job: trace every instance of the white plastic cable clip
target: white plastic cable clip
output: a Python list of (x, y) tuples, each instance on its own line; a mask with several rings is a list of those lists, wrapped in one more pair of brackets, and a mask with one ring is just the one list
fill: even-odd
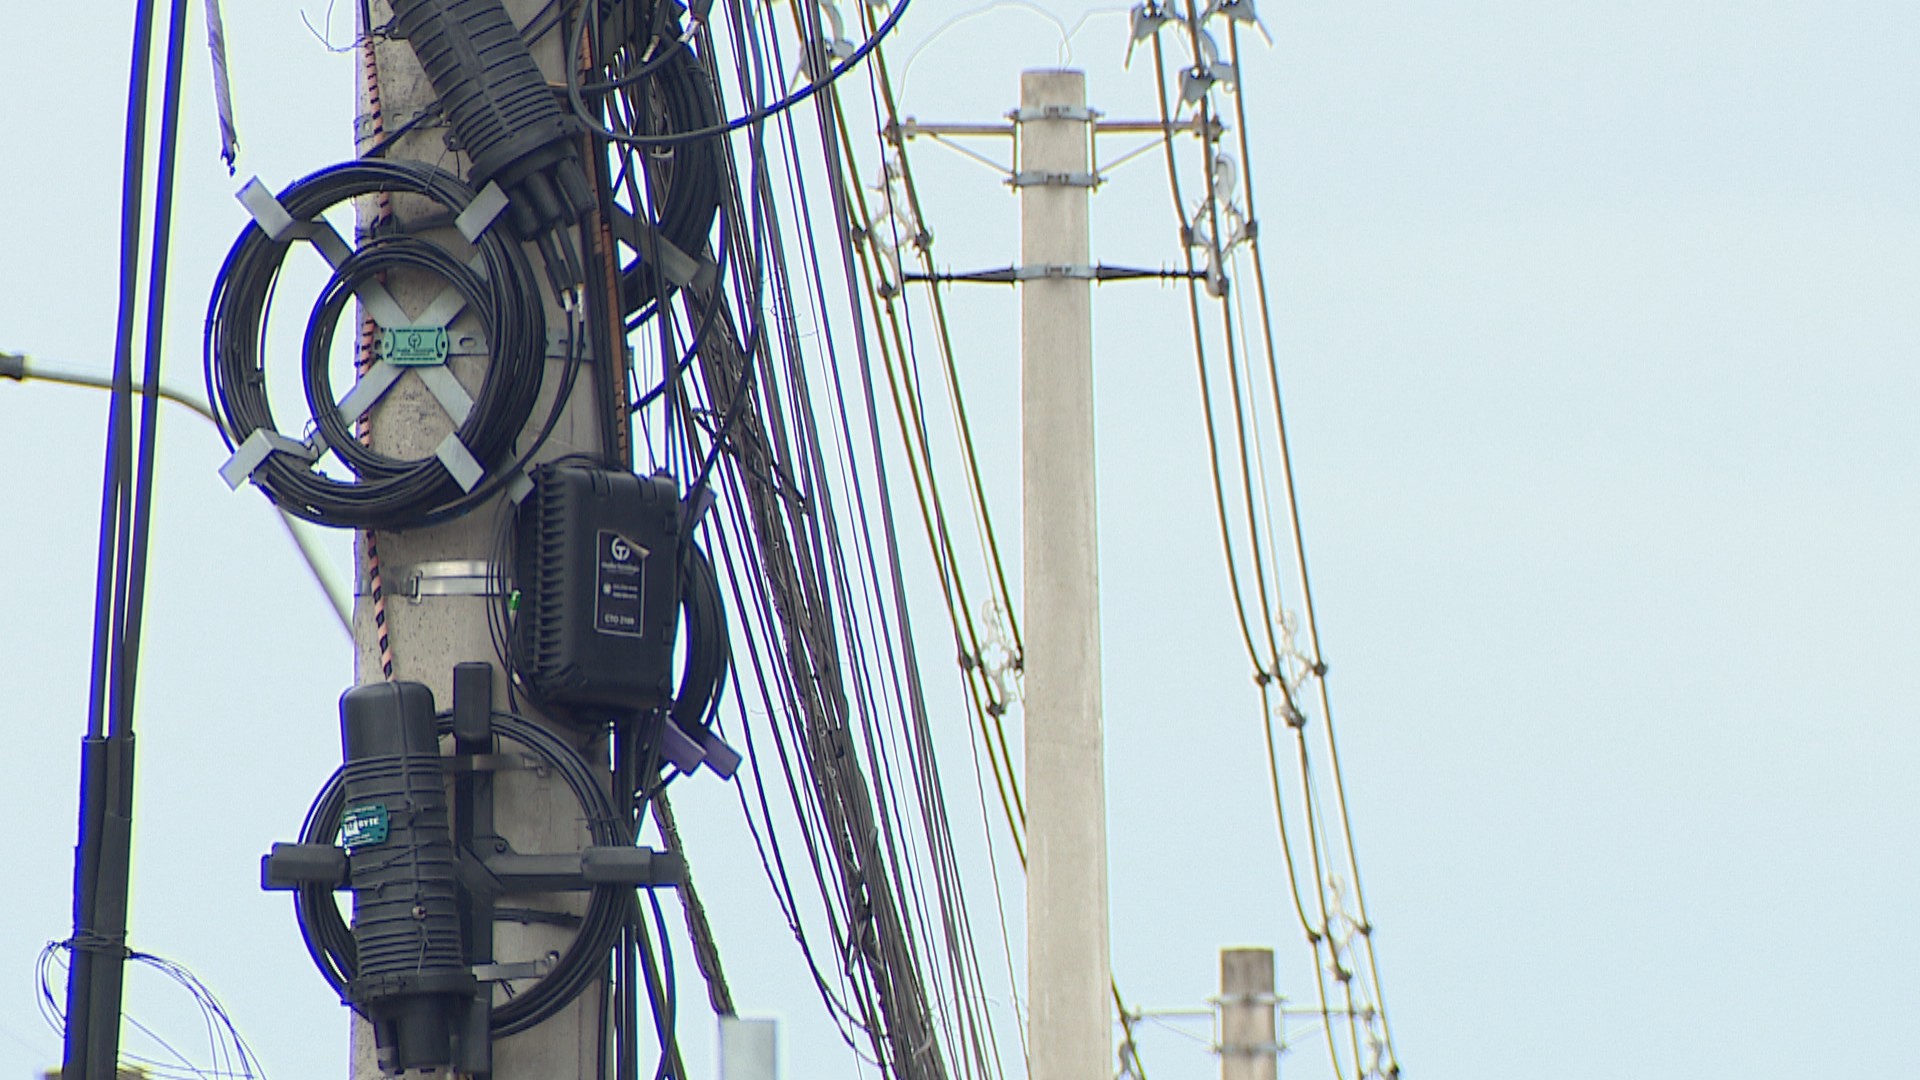
[(218, 471), (231, 490), (235, 490), (250, 478), (272, 453), (279, 452), (289, 454), (309, 463), (317, 460), (321, 452), (306, 443), (300, 442), (264, 428), (257, 428)]
[(497, 183), (490, 181), (456, 218), (454, 224), (469, 243), (475, 243), (498, 216), (508, 206), (508, 199)]
[(484, 476), (484, 469), (455, 434), (449, 433), (437, 447), (434, 453), (454, 480), (467, 492), (474, 491)]

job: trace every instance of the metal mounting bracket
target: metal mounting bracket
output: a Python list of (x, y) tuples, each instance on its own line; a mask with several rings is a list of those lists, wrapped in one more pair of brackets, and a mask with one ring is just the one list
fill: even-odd
[(1086, 106), (1079, 106), (1054, 104), (1031, 108), (1025, 107), (1010, 111), (1006, 115), (1016, 123), (1051, 120), (1059, 121), (1092, 122), (1104, 115), (1100, 110)]
[[(392, 355), (377, 360), (336, 406), (344, 423), (353, 425), (409, 370), (414, 371), (457, 428), (467, 422), (475, 401), (445, 364), (454, 352), (447, 340), (448, 330), (468, 304), (464, 294), (449, 285), (417, 316), (411, 316), (378, 281), (363, 281), (354, 292), (388, 340), (437, 331), (437, 355), (399, 364)], [(352, 256), (352, 249), (323, 216), (297, 222), (267, 187), (255, 176), (236, 195), (265, 234), (278, 243), (305, 238), (336, 272)], [(316, 437), (302, 444), (263, 429), (255, 431), (219, 472), (232, 489), (251, 476), (273, 451), (292, 453), (312, 466), (327, 449)], [(507, 206), (505, 195), (492, 182), (456, 217), (456, 226), (471, 242), (479, 237)], [(441, 442), (434, 453), (463, 490), (470, 492), (484, 479), (484, 468), (454, 432)], [(477, 254), (468, 264), (484, 275), (484, 262)]]
[(1096, 172), (1064, 172), (1037, 170), (1021, 170), (1016, 172), (1005, 182), (1016, 189), (1029, 186), (1054, 186), (1088, 188), (1097, 188), (1105, 179)]

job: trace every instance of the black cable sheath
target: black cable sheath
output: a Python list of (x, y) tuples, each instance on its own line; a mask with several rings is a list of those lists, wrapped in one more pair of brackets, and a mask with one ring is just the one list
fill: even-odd
[[(154, 0), (141, 0), (136, 9), (130, 69), (122, 179), (121, 250), (113, 389), (104, 459), (97, 557), (94, 630), (88, 721), (82, 748), (80, 806), (74, 877), (74, 925), (61, 1074), (83, 1080), (111, 1080), (118, 1071), (132, 832), (134, 744), (132, 723), (150, 527), (158, 395), (144, 395), (137, 449), (132, 424), (132, 350), (139, 263), (149, 81), (151, 73)], [(172, 0), (165, 67), (144, 348), (143, 386), (158, 386), (186, 18), (186, 0)]]

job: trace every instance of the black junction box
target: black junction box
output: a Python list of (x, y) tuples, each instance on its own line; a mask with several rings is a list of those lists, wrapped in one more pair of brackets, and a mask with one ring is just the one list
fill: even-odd
[(517, 512), (514, 580), (520, 596), (514, 632), (515, 667), (545, 703), (624, 713), (667, 706), (672, 698), (673, 648), (678, 619), (680, 503), (675, 479), (572, 464), (549, 464), (534, 470), (532, 490)]

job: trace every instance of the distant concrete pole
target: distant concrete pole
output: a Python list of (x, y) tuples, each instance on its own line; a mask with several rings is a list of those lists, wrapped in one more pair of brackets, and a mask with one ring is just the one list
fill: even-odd
[(1027, 896), (1030, 1076), (1035, 1080), (1107, 1080), (1113, 1073), (1099, 630), (1094, 453), (1089, 218), (1091, 120), (1082, 72), (1044, 70), (1023, 72), (1017, 138), (1024, 270), (1021, 292), (1025, 654), (1025, 763), (1029, 862)]
[(1241, 948), (1221, 950), (1220, 1045), (1222, 1080), (1278, 1080), (1278, 1039), (1273, 950), (1262, 948)]
[(719, 1080), (777, 1080), (777, 1023), (769, 1019), (752, 1019), (724, 1016), (719, 1019), (720, 1041)]

